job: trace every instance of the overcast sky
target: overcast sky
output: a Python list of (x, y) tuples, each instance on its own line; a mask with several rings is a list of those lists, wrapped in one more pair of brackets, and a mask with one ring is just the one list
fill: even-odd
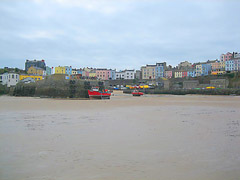
[(117, 70), (126, 69), (140, 69), (141, 65), (152, 64), (159, 62), (166, 62), (171, 65), (176, 66), (179, 62), (187, 60), (191, 62), (196, 62), (219, 58), (221, 53), (236, 51), (240, 52), (240, 0), (0, 0), (0, 68), (5, 66), (23, 68), (26, 59), (45, 59), (48, 66), (71, 65), (76, 68), (83, 67), (116, 68)]

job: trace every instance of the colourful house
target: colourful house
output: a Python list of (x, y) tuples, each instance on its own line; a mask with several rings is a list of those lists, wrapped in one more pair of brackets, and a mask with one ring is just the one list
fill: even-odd
[(225, 68), (225, 60), (224, 62), (218, 61), (214, 61), (216, 62), (211, 63), (211, 75), (218, 75), (225, 74), (226, 73)]
[(202, 65), (201, 64), (197, 64), (196, 67), (196, 76), (201, 76), (202, 74)]
[(187, 76), (190, 77), (195, 77), (196, 75), (196, 70), (194, 69), (189, 70), (187, 72)]
[(188, 75), (187, 71), (182, 71), (182, 77), (187, 77)]
[(101, 80), (109, 80), (110, 76), (110, 70), (104, 69), (96, 69), (96, 77)]
[(225, 71), (225, 61), (220, 61), (220, 71)]
[(155, 76), (156, 80), (158, 78), (163, 78), (164, 76), (164, 71), (166, 67), (166, 62), (162, 63), (156, 63), (155, 70)]
[(225, 63), (225, 71), (231, 71), (229, 72), (233, 71), (236, 71), (237, 69), (237, 67), (235, 65), (235, 60), (227, 60)]
[(51, 68), (47, 66), (46, 69), (46, 75), (51, 75), (52, 73), (53, 66), (52, 68)]
[(169, 78), (168, 79), (172, 78), (172, 74), (173, 76), (172, 71), (165, 71), (165, 75), (164, 73), (165, 78)]
[(177, 78), (182, 78), (182, 71), (175, 71), (174, 73), (174, 77)]
[(96, 70), (94, 69), (89, 72), (89, 76), (90, 78), (94, 78), (97, 77), (96, 72)]
[(28, 68), (27, 72), (28, 74), (37, 75), (44, 75), (45, 74), (45, 70), (42, 69), (42, 68), (31, 66), (32, 67)]
[(55, 74), (66, 74), (65, 71), (65, 67), (63, 66), (57, 66), (59, 67), (55, 67)]
[(83, 73), (83, 69), (79, 68), (81, 69), (77, 69), (77, 74), (82, 75)]
[(156, 65), (145, 65), (147, 66), (143, 66), (141, 67), (142, 75), (142, 79), (155, 79), (155, 75)]
[(232, 59), (233, 55), (233, 53), (227, 52), (226, 54), (222, 54), (220, 57), (220, 61), (227, 61), (231, 59)]
[(70, 66), (65, 66), (65, 74), (70, 75), (68, 76), (72, 75), (72, 67)]
[(72, 75), (74, 75), (78, 74), (78, 73), (77, 69), (72, 69)]
[(211, 74), (211, 64), (205, 63), (203, 64), (202, 65), (202, 76), (205, 76)]
[(116, 80), (116, 70), (114, 70), (110, 69), (110, 78), (108, 79), (115, 80)]

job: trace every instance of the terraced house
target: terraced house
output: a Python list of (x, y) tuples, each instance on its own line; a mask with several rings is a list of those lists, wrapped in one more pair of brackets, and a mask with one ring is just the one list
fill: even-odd
[(7, 85), (7, 87), (14, 86), (19, 82), (19, 75), (15, 73), (3, 73), (5, 74), (1, 74), (0, 77), (0, 83), (3, 85)]
[(164, 77), (168, 79), (172, 78), (173, 74), (173, 71), (171, 70), (167, 70), (166, 72), (165, 70)]
[(225, 62), (225, 69), (227, 72), (240, 71), (240, 53), (234, 52), (233, 51), (231, 59), (226, 61)]
[(188, 68), (187, 72), (187, 76), (190, 77), (196, 77), (196, 70), (194, 66), (189, 68)]
[(215, 60), (211, 62), (211, 74), (214, 75), (218, 75), (223, 74), (226, 72), (222, 70), (220, 61), (219, 60)]
[(174, 77), (177, 78), (182, 78), (183, 76), (182, 75), (182, 71), (180, 70), (174, 72)]
[(96, 78), (97, 77), (96, 73), (96, 69), (92, 69), (89, 73), (89, 77), (92, 78)]
[(141, 67), (142, 75), (142, 79), (155, 79), (155, 77), (156, 65), (145, 65), (147, 66), (143, 66)]
[(135, 70), (126, 70), (122, 71), (116, 72), (116, 79), (134, 79), (135, 77), (134, 73), (135, 75)]
[(55, 67), (55, 74), (61, 74), (72, 75), (72, 67), (70, 66), (57, 66), (59, 67)]
[(46, 75), (46, 71), (43, 69), (38, 67), (30, 66), (32, 67), (28, 68), (27, 74), (38, 75), (42, 75), (40, 76), (44, 75), (45, 76)]
[(65, 74), (65, 67), (63, 66), (57, 66), (59, 67), (55, 67), (55, 74)]
[(105, 68), (103, 69), (96, 69), (96, 75), (98, 79), (103, 80), (109, 80), (110, 76), (110, 70), (109, 70)]
[(198, 64), (196, 64), (195, 68), (196, 66), (196, 76), (201, 76), (202, 74), (202, 66), (199, 62)]
[(206, 63), (202, 63), (196, 64), (196, 76), (205, 76), (211, 74), (211, 64), (209, 64), (205, 62)]
[(166, 62), (162, 62), (164, 63), (156, 63), (155, 72), (155, 76), (156, 80), (158, 78), (163, 78), (164, 77), (164, 73), (166, 68)]

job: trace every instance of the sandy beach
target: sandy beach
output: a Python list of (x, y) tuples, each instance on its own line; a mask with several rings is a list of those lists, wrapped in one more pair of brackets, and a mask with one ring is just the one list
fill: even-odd
[(1, 96), (0, 101), (0, 180), (157, 180), (161, 179), (166, 180), (238, 180), (240, 175), (240, 96), (204, 96), (188, 95), (184, 96), (164, 95), (146, 95), (142, 97), (135, 97), (115, 91), (110, 100), (75, 100)]

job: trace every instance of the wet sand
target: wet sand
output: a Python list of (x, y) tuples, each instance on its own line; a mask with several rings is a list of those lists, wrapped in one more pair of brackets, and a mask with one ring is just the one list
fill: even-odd
[(141, 97), (134, 97), (115, 92), (115, 96), (111, 97), (111, 100), (79, 100), (45, 99), (25, 97), (16, 97), (0, 96), (0, 180), (136, 180), (231, 180), (239, 180), (240, 174), (240, 97), (234, 96), (198, 96), (192, 95), (182, 96), (160, 95), (148, 95)]

